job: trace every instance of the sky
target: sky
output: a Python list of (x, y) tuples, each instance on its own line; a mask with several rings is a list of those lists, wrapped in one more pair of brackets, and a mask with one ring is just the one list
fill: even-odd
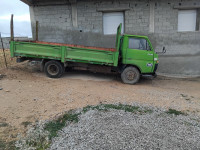
[(30, 17), (29, 13), (29, 9), (28, 5), (25, 4), (19, 0), (0, 0), (0, 31), (2, 35), (2, 37), (9, 37), (10, 35), (10, 22), (11, 14), (15, 15), (14, 16), (14, 35), (17, 36), (26, 36), (31, 37), (32, 35), (31, 30)]

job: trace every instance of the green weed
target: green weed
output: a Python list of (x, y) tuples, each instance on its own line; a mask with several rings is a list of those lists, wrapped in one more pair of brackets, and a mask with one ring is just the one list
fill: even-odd
[(4, 141), (0, 139), (0, 150), (16, 150), (15, 145), (15, 141), (7, 142)]
[(6, 147), (6, 143), (4, 141), (0, 140), (0, 148), (5, 149)]
[(121, 104), (117, 105), (113, 104), (99, 104), (101, 105), (93, 106), (87, 106), (83, 108), (83, 113), (85, 113), (90, 110), (96, 110), (94, 109), (101, 111), (108, 111), (110, 109), (120, 110), (124, 110), (126, 112), (137, 113), (135, 112), (146, 113), (150, 113), (154, 112), (150, 109), (146, 108), (144, 110), (137, 106), (125, 105)]
[(46, 124), (44, 129), (48, 131), (49, 131), (50, 134), (49, 135), (50, 140), (54, 137), (58, 136), (57, 135), (57, 132), (63, 128), (66, 124), (67, 121), (72, 122), (76, 122), (77, 124), (78, 120), (78, 115), (79, 117), (80, 113), (76, 114), (73, 114), (69, 112), (69, 113), (66, 114), (60, 117), (56, 120), (49, 122)]
[(187, 97), (187, 95), (183, 94), (179, 94), (183, 97)]
[(186, 115), (186, 114), (180, 111), (178, 111), (174, 109), (169, 109), (169, 110), (165, 112), (168, 114), (181, 115)]
[(26, 122), (22, 122), (21, 125), (24, 125), (22, 126), (26, 127), (32, 123), (28, 121), (24, 121)]
[(6, 127), (10, 125), (4, 122), (2, 123), (0, 123), (0, 127)]

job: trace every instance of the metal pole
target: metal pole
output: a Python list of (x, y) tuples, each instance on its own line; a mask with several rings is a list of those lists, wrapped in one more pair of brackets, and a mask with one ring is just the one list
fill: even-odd
[(10, 28), (10, 32), (11, 36), (10, 34), (10, 40), (13, 41), (14, 41), (14, 35), (13, 22), (13, 14), (11, 15)]
[(0, 34), (0, 37), (2, 45), (2, 46), (4, 57), (5, 65), (7, 69), (7, 62), (6, 58), (5, 51), (2, 38), (1, 36), (1, 32)]

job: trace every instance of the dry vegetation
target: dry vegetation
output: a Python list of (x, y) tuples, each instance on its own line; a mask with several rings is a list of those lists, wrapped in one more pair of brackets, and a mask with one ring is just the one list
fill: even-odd
[[(10, 52), (9, 49), (5, 49), (5, 54), (7, 62), (8, 67), (13, 65), (16, 64), (16, 59), (15, 58), (11, 58), (10, 56)], [(2, 69), (6, 67), (4, 57), (3, 49), (0, 49), (0, 69)]]

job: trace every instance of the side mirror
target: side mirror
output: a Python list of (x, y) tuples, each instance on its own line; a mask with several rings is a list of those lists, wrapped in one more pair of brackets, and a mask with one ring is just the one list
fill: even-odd
[(166, 53), (166, 48), (164, 46), (162, 52), (155, 52), (158, 54), (162, 54)]
[(166, 53), (166, 48), (164, 46), (163, 49), (162, 53)]

